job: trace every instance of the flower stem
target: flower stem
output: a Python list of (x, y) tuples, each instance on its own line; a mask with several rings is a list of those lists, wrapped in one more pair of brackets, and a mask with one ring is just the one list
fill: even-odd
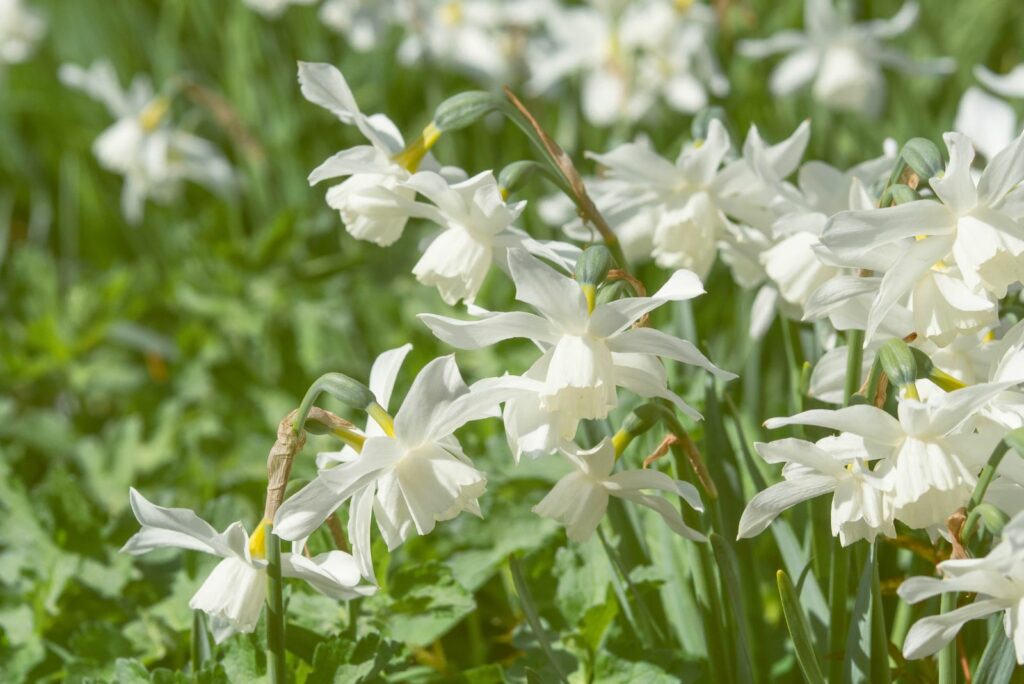
[[(953, 640), (938, 653), (938, 684), (956, 684), (956, 642)], [(951, 592), (942, 594), (940, 605), (940, 613), (945, 614), (950, 612), (955, 608), (956, 598), (956, 594)]]
[(846, 336), (847, 342), (847, 362), (844, 392), (844, 406), (849, 406), (852, 396), (860, 389), (861, 371), (863, 353), (864, 331), (860, 330), (849, 330)]
[(270, 684), (283, 684), (287, 681), (285, 655), (285, 629), (283, 595), (280, 554), (280, 540), (271, 530), (267, 536), (266, 547), (268, 565), (267, 570), (268, 577), (267, 592), (267, 645), (268, 673)]

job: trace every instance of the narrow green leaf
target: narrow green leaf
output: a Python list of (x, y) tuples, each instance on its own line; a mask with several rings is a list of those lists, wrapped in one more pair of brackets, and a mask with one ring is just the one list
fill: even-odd
[(555, 656), (542, 624), (521, 568), (518, 558), (513, 555), (509, 557), (509, 566), (517, 594), (526, 619), (539, 644), (562, 682), (567, 682), (565, 675)]
[(871, 663), (871, 643), (872, 631), (871, 614), (872, 568), (868, 558), (860, 575), (854, 606), (851, 614), (843, 666), (843, 682), (854, 684), (870, 681)]
[(990, 628), (991, 636), (974, 673), (973, 684), (1008, 684), (1013, 676), (1014, 672), (1017, 667), (1013, 643), (1008, 639), (1004, 631), (1001, 618), (991, 620)]
[(795, 648), (797, 659), (806, 680), (812, 684), (824, 684), (825, 680), (816, 656), (814, 645), (811, 639), (809, 626), (795, 590), (789, 576), (782, 570), (778, 570), (777, 575), (777, 581), (786, 623)]
[(736, 664), (736, 674), (739, 682), (754, 682), (751, 661), (751, 653), (744, 606), (744, 593), (735, 552), (722, 536), (713, 532), (709, 536), (723, 586), (725, 597), (729, 605), (725, 616), (732, 622), (732, 632), (735, 636), (733, 654)]

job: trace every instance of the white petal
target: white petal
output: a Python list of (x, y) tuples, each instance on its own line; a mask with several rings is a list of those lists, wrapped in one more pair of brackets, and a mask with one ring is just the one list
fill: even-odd
[(917, 659), (932, 655), (940, 650), (954, 638), (960, 629), (967, 621), (984, 617), (1000, 610), (1006, 606), (1003, 602), (996, 600), (980, 600), (947, 613), (921, 619), (912, 626), (906, 637), (903, 647), (903, 655), (909, 659)]
[(429, 440), (433, 428), (439, 417), (443, 415), (450, 403), (468, 391), (457, 366), (453, 354), (432, 361), (419, 372), (395, 417), (395, 431), (406, 445), (415, 446)]
[(976, 206), (979, 197), (971, 173), (971, 167), (975, 154), (969, 138), (961, 133), (950, 132), (943, 135), (949, 152), (949, 161), (943, 174), (930, 180), (930, 184), (938, 197), (957, 214), (965, 214)]
[(574, 331), (582, 332), (587, 322), (587, 306), (583, 293), (576, 281), (560, 274), (524, 250), (510, 250), (509, 255), (509, 266), (516, 285), (516, 298), (535, 307), (549, 320), (559, 325), (567, 332)]
[(1008, 145), (992, 158), (982, 174), (978, 184), (979, 203), (991, 207), (996, 206), (1006, 195), (1010, 191), (1024, 180), (1024, 133), (1021, 133)]
[(333, 65), (322, 63), (299, 62), (298, 76), (302, 94), (309, 101), (331, 111), (345, 124), (354, 124), (356, 116), (361, 116), (357, 103), (342, 73)]
[(697, 275), (685, 269), (681, 269), (674, 272), (666, 283), (652, 297), (628, 297), (597, 306), (591, 315), (589, 326), (590, 333), (599, 337), (608, 337), (621, 331), (645, 314), (669, 301), (683, 301), (695, 298), (705, 292), (703, 285)]
[(769, 80), (769, 87), (772, 93), (777, 96), (784, 96), (792, 93), (806, 85), (814, 76), (818, 68), (820, 60), (820, 54), (816, 48), (809, 47), (795, 51), (782, 60), (774, 69)]
[(237, 538), (247, 539), (241, 523), (234, 523), (223, 532), (219, 533), (190, 509), (161, 507), (153, 504), (146, 499), (134, 488), (130, 488), (130, 505), (142, 529), (126, 542), (120, 551), (134, 555), (145, 553), (154, 549), (168, 547), (189, 549), (222, 556), (233, 555), (232, 549), (238, 546)]
[(725, 380), (731, 380), (737, 376), (733, 373), (720, 369), (709, 361), (692, 343), (672, 336), (652, 328), (635, 328), (618, 334), (607, 340), (608, 348), (614, 352), (627, 353), (652, 354), (702, 368)]
[(380, 405), (387, 411), (391, 396), (398, 373), (407, 354), (412, 350), (412, 345), (408, 343), (397, 348), (386, 351), (380, 354), (372, 365), (369, 378), (368, 387)]
[[(245, 633), (252, 633), (256, 626), (266, 598), (267, 572), (263, 569), (255, 567), (236, 557), (228, 557), (221, 561), (214, 569), (190, 601), (188, 606), (195, 610), (201, 610), (213, 617), (229, 623), (234, 630)], [(224, 636), (225, 632), (218, 629), (218, 636)]]
[(834, 490), (836, 483), (835, 478), (822, 475), (811, 475), (792, 480), (785, 480), (773, 485), (754, 496), (747, 505), (741, 517), (738, 528), (738, 539), (753, 537), (765, 529), (780, 513), (797, 504)]
[(954, 129), (969, 136), (978, 150), (987, 158), (991, 159), (1011, 142), (1016, 132), (1017, 117), (1013, 108), (1006, 102), (975, 87), (970, 87), (964, 93), (959, 103), (954, 125)]
[(430, 328), (434, 335), (444, 342), (458, 349), (479, 349), (507, 339), (522, 337), (553, 343), (558, 340), (548, 321), (534, 314), (523, 312), (504, 312), (490, 315), (482, 319), (465, 321), (432, 314), (419, 314), (418, 318)]
[(834, 410), (815, 409), (803, 412), (790, 417), (768, 419), (764, 424), (767, 429), (774, 429), (788, 425), (801, 425), (816, 426), (859, 435), (884, 444), (898, 445), (906, 435), (898, 421), (883, 410), (867, 405), (857, 405)]
[(1019, 64), (1006, 74), (997, 74), (980, 65), (975, 68), (974, 73), (978, 80), (991, 89), (1004, 97), (1017, 98), (1024, 98), (1024, 64)]
[(374, 593), (375, 587), (360, 584), (361, 577), (359, 565), (351, 555), (339, 550), (334, 550), (309, 558), (300, 554), (286, 553), (281, 554), (281, 576), (301, 579), (307, 582), (320, 593), (339, 600), (349, 599)]
[(642, 494), (632, 491), (613, 492), (611, 494), (649, 508), (659, 514), (672, 531), (684, 538), (700, 542), (706, 541), (706, 537), (700, 532), (689, 527), (684, 521), (678, 507), (661, 497)]

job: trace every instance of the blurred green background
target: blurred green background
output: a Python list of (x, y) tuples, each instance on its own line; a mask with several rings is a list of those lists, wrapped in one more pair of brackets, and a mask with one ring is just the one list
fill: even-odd
[[(137, 526), (127, 507), (129, 484), (157, 503), (195, 508), (218, 528), (240, 518), (251, 530), (262, 506), (266, 456), (278, 423), (320, 373), (338, 370), (364, 379), (376, 354), (411, 340), (415, 348), (399, 381), (399, 397), (420, 365), (446, 350), (414, 319), (417, 312), (455, 312), (409, 274), (427, 228), (415, 226), (390, 250), (352, 240), (306, 176), (324, 157), (360, 141), (355, 132), (300, 96), (295, 61), (327, 61), (341, 67), (365, 112), (385, 111), (408, 136), (422, 128), (440, 99), (476, 84), (430, 64), (403, 68), (394, 58), (398, 34), (372, 53), (356, 53), (318, 21), (315, 7), (293, 7), (278, 21), (267, 21), (236, 0), (35, 0), (50, 25), (34, 59), (0, 72), (0, 591), (0, 680), (173, 681), (189, 660), (190, 596), (204, 576), (210, 559), (171, 552), (134, 560), (116, 552)], [(522, 551), (537, 600), (567, 659), (586, 660), (599, 681), (674, 681), (684, 675), (700, 680), (702, 640), (688, 621), (686, 598), (667, 600), (693, 552), (653, 525), (644, 530), (659, 572), (635, 579), (641, 590), (664, 600), (684, 651), (641, 658), (614, 597), (615, 580), (598, 543), (566, 548), (563, 533), (529, 512), (555, 476), (544, 462), (513, 469), (497, 420), (463, 430), (462, 443), (491, 477), (483, 521), (462, 517), (382, 558), (385, 591), (356, 610), (301, 590), (292, 592), (290, 614), (298, 671), (310, 681), (353, 681), (343, 663), (373, 663), (373, 653), (408, 680), (500, 681), (547, 667), (523, 621), (503, 560)], [(801, 25), (802, 4), (796, 0), (725, 2), (718, 51), (733, 92), (723, 103), (735, 136), (755, 122), (770, 141), (788, 135), (803, 118), (812, 118), (809, 158), (844, 166), (876, 156), (884, 139), (921, 135), (939, 142), (977, 63), (1001, 72), (1024, 60), (1024, 4), (1014, 0), (922, 0), (922, 19), (900, 44), (916, 56), (954, 55), (959, 70), (945, 79), (890, 77), (889, 102), (880, 121), (824, 111), (804, 95), (775, 102), (764, 87), (775, 60), (756, 62), (733, 56), (734, 41)], [(238, 192), (225, 200), (191, 184), (179, 203), (164, 207), (148, 203), (142, 225), (128, 226), (119, 212), (120, 178), (98, 167), (91, 142), (111, 121), (101, 105), (57, 82), (58, 65), (109, 57), (125, 84), (136, 73), (151, 74), (158, 86), (177, 73), (224, 99), (216, 110), (179, 97), (173, 106), (191, 128), (224, 149), (241, 176)], [(718, 434), (694, 433), (738, 498), (722, 504), (738, 517), (744, 490), (734, 463), (742, 440), (734, 425), (757, 437), (762, 419), (786, 411), (786, 368), (778, 325), (761, 345), (746, 340), (746, 313), (752, 294), (738, 291), (720, 264), (691, 312), (661, 312), (656, 322), (695, 335), (717, 364), (746, 375), (728, 389), (743, 415)], [(435, 150), (441, 160), (475, 172), (533, 156), (522, 136), (510, 126), (483, 124), (444, 138)], [(577, 121), (574, 103), (553, 100), (530, 103), (578, 161), (584, 149), (605, 150), (612, 134)], [(251, 682), (264, 672), (258, 638), (237, 637), (221, 648), (206, 677)], [(467, 379), (524, 369), (532, 351), (515, 343), (457, 357)], [(778, 626), (774, 546), (746, 543), (742, 557), (765, 568), (755, 619)], [(690, 119), (662, 108), (636, 126), (670, 157), (688, 135)], [(780, 629), (757, 634), (755, 662), (779, 681), (799, 677)], [(478, 301), (487, 308), (509, 307), (511, 287), (493, 275)], [(858, 4), (858, 17), (888, 17), (900, 3), (872, 0)], [(699, 375), (677, 377), (679, 391), (702, 406), (704, 389)], [(299, 480), (313, 475), (312, 453), (331, 444), (312, 439), (295, 471)], [(524, 225), (539, 237), (556, 234), (529, 209)], [(659, 285), (665, 274), (641, 269), (649, 288)], [(816, 343), (805, 334), (802, 354), (814, 357)], [(551, 191), (538, 185), (525, 194), (531, 200)]]

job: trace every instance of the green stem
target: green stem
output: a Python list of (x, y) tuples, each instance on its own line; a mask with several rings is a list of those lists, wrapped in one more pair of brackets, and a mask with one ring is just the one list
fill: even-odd
[(888, 651), (888, 636), (885, 621), (884, 607), (881, 596), (878, 552), (878, 542), (873, 542), (870, 548), (870, 555), (872, 566), (871, 604), (872, 634), (871, 645), (872, 681), (881, 684), (889, 684), (891, 680)]
[(846, 641), (848, 627), (847, 612), (848, 579), (849, 567), (849, 555), (841, 545), (838, 538), (833, 538), (831, 548), (829, 602), (830, 610), (828, 663), (829, 683), (836, 684), (842, 681), (844, 659), (843, 655)]
[(280, 556), (280, 541), (268, 524), (268, 530), (266, 540), (268, 582), (267, 587), (267, 645), (268, 673), (270, 684), (283, 684), (287, 681), (285, 655), (285, 627), (283, 597), (283, 587)]
[(846, 335), (848, 352), (844, 394), (844, 406), (849, 406), (852, 397), (858, 390), (860, 386), (863, 353), (864, 331), (860, 330), (849, 330)]
[(969, 501), (968, 505), (968, 509), (972, 509), (976, 507), (981, 503), (990, 484), (1003, 458), (1009, 449), (1009, 445), (1004, 441), (1000, 441), (991, 454), (987, 462), (979, 476), (978, 481)]
[[(956, 641), (954, 639), (938, 653), (938, 684), (956, 684)], [(945, 614), (950, 612), (956, 607), (956, 594), (951, 592), (942, 594), (940, 606), (940, 613)]]

